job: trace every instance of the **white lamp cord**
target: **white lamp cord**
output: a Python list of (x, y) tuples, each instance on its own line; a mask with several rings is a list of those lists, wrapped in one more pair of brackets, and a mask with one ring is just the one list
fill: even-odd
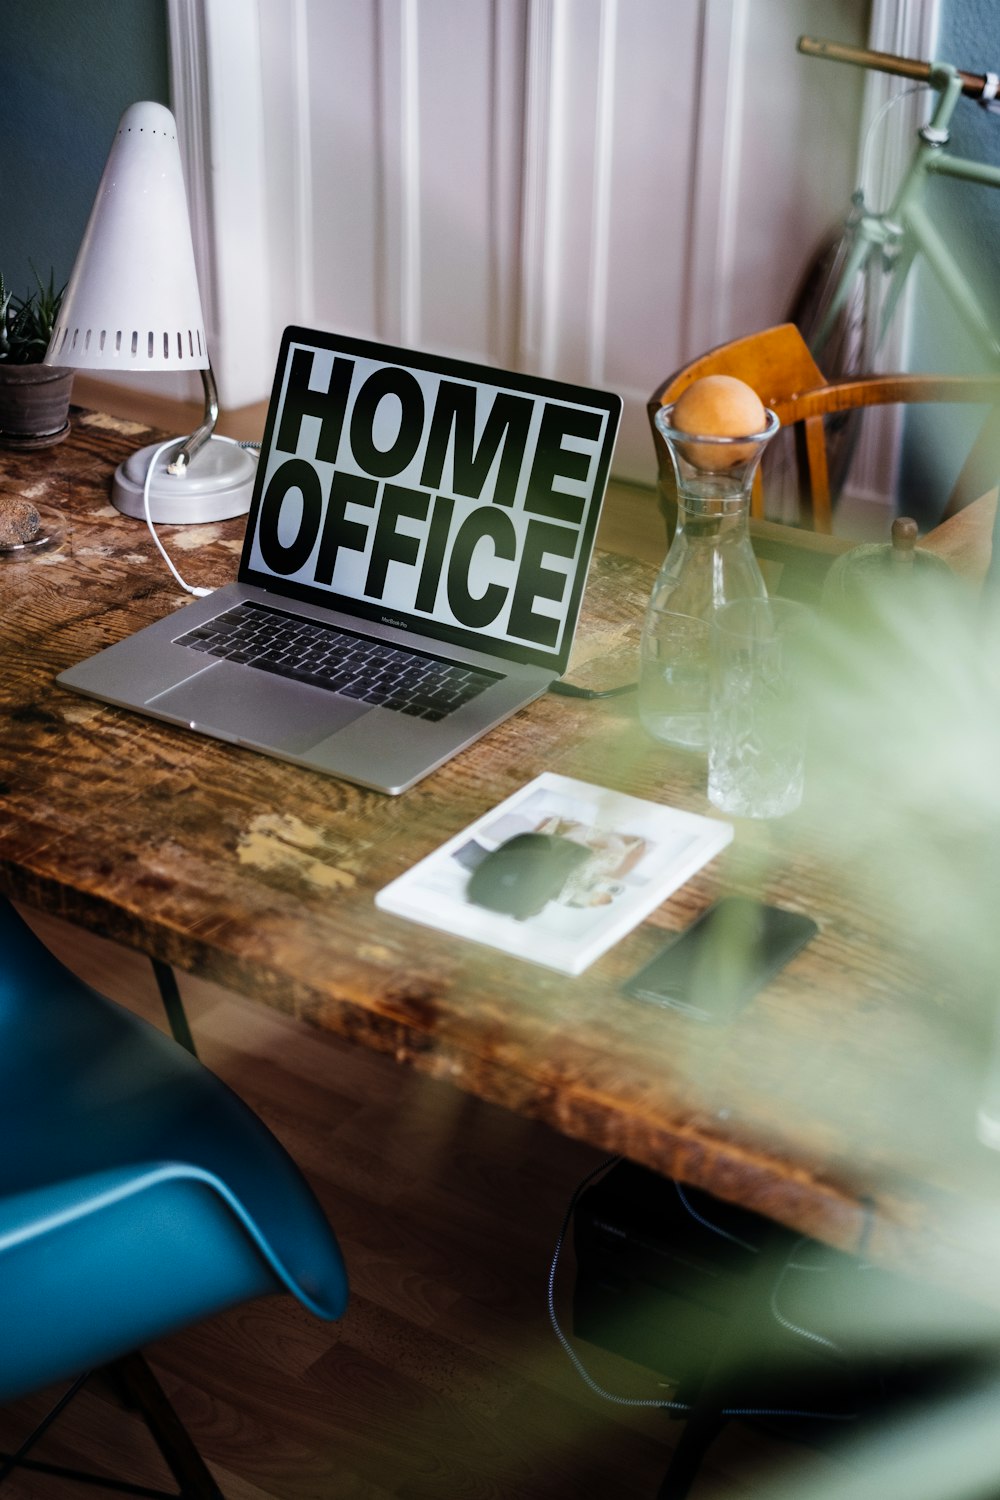
[[(174, 578), (181, 588), (196, 597), (206, 597), (215, 591), (210, 588), (192, 586), (185, 581), (165, 549), (156, 532), (150, 510), (150, 491), (155, 468), (162, 454), (167, 450), (176, 446), (178, 439), (174, 437), (160, 444), (152, 454), (146, 473), (143, 488), (143, 507), (146, 523), (154, 543)], [(244, 443), (220, 434), (213, 434), (211, 440), (226, 442), (239, 447), (257, 447), (252, 443)]]

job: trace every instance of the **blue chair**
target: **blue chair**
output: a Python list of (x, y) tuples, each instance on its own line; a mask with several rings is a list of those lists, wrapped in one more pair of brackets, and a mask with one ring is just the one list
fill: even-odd
[[(317, 1200), (289, 1156), (251, 1110), (176, 1042), (85, 985), (54, 958), (6, 901), (0, 903), (0, 1404), (105, 1366), (141, 1410), (186, 1496), (220, 1496), (213, 1480), (136, 1349), (252, 1297), (290, 1292), (321, 1319), (339, 1318), (348, 1299), (346, 1274), (336, 1239)], [(53, 1417), (53, 1411), (15, 1455), (0, 1456), (0, 1482), (14, 1465), (69, 1474), (26, 1458), (27, 1450)]]

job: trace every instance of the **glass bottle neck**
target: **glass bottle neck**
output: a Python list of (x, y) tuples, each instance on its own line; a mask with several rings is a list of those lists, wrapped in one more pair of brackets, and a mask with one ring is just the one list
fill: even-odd
[[(683, 534), (689, 541), (700, 540), (712, 541), (737, 540), (748, 536), (749, 507), (750, 497), (748, 491), (734, 494), (731, 488), (726, 492), (694, 494), (686, 488), (677, 494), (677, 535)], [(706, 482), (705, 491), (710, 488)]]

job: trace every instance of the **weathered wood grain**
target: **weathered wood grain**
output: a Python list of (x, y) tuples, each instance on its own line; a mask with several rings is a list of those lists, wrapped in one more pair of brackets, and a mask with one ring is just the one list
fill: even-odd
[[(631, 697), (591, 703), (548, 695), (398, 799), (382, 796), (81, 698), (55, 686), (57, 672), (184, 602), (141, 524), (118, 516), (106, 498), (112, 465), (151, 434), (97, 415), (76, 412), (71, 439), (41, 454), (0, 456), (0, 491), (27, 496), (62, 537), (58, 549), (0, 565), (0, 808), (0, 887), (21, 900), (386, 1054), (596, 1146), (625, 1154), (844, 1246), (856, 1246), (872, 1211), (872, 1250), (929, 1271), (980, 1275), (980, 1253), (963, 1230), (965, 1210), (990, 1200), (998, 1184), (995, 1160), (972, 1141), (974, 1106), (958, 1082), (976, 1068), (976, 1036), (955, 1023), (954, 1001), (931, 993), (886, 932), (876, 903), (859, 904), (828, 864), (807, 810), (772, 826), (741, 825), (735, 845), (580, 978), (570, 980), (376, 911), (377, 889), (540, 771), (551, 769), (707, 813), (703, 760), (658, 748), (640, 731)], [(756, 892), (816, 917), (821, 934), (732, 1026), (716, 1030), (626, 999), (620, 983), (724, 888)], [(570, 676), (597, 686), (630, 678), (651, 571), (629, 558), (597, 554)], [(243, 522), (162, 531), (191, 581), (217, 586), (235, 576)], [(961, 1054), (962, 1069), (941, 1065), (948, 1050)]]

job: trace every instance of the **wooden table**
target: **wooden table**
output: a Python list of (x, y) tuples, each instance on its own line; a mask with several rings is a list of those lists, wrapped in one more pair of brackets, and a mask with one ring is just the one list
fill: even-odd
[[(939, 1274), (980, 1275), (983, 1258), (964, 1230), (966, 1210), (992, 1199), (1000, 1182), (996, 1158), (973, 1140), (974, 1102), (942, 1076), (939, 1047), (950, 1001), (938, 995), (913, 1005), (921, 980), (879, 922), (830, 876), (806, 812), (766, 826), (741, 825), (733, 847), (583, 975), (573, 981), (376, 911), (372, 898), (385, 883), (545, 768), (707, 813), (703, 761), (658, 748), (639, 729), (631, 697), (592, 703), (548, 695), (401, 797), (388, 798), (77, 697), (54, 685), (57, 672), (186, 601), (154, 553), (144, 527), (113, 512), (106, 495), (112, 465), (149, 434), (99, 414), (77, 413), (69, 441), (32, 455), (0, 455), (0, 492), (28, 496), (62, 535), (58, 549), (0, 565), (3, 726), (0, 754), (0, 887), (11, 896), (384, 1053), (483, 1097), (849, 1248), (869, 1229), (873, 1253)], [(821, 933), (730, 1027), (712, 1029), (623, 997), (620, 983), (724, 888), (753, 891), (816, 917)], [(595, 684), (630, 675), (651, 572), (625, 556), (597, 555), (570, 677)], [(163, 532), (190, 581), (217, 586), (236, 575), (242, 521)]]

